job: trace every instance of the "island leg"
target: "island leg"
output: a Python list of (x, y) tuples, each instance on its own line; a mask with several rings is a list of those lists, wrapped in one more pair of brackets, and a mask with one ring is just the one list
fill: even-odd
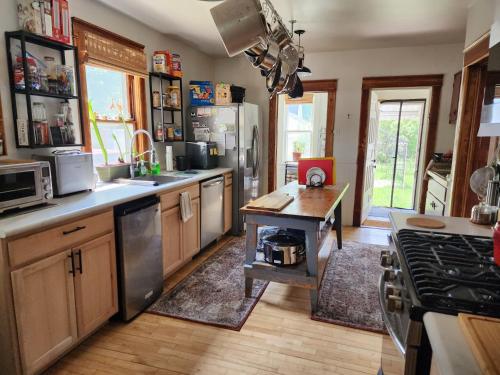
[(311, 308), (311, 312), (314, 313), (316, 312), (318, 303), (318, 289), (319, 287), (317, 277), (318, 279), (318, 231), (306, 231), (306, 258), (308, 275), (316, 278), (316, 288), (310, 290)]
[[(246, 257), (245, 264), (251, 265), (255, 261), (256, 257), (257, 239), (257, 224), (251, 224), (247, 223), (246, 238)], [(247, 298), (252, 297), (253, 279), (249, 277), (245, 277), (245, 295)]]
[(338, 249), (342, 249), (342, 201), (340, 201), (337, 206), (334, 210), (335, 221), (334, 223), (336, 232)]

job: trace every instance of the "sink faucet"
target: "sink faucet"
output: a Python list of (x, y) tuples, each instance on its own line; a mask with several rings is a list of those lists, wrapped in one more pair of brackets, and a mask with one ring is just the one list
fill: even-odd
[(135, 157), (139, 157), (148, 153), (152, 154), (151, 155), (151, 164), (155, 163), (155, 152), (153, 140), (150, 133), (147, 131), (142, 129), (138, 129), (132, 134), (130, 148), (130, 161), (131, 159), (130, 168), (130, 174), (131, 178), (135, 178), (135, 170), (134, 151), (133, 153), (135, 139), (138, 134), (145, 134), (149, 140), (150, 146), (150, 148), (142, 153), (135, 156)]

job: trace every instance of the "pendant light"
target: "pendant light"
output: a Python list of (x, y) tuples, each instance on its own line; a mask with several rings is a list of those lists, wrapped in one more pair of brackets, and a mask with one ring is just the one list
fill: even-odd
[(312, 71), (307, 67), (304, 64), (305, 56), (304, 52), (304, 48), (301, 44), (301, 37), (305, 32), (305, 30), (301, 29), (294, 31), (294, 32), (297, 36), (298, 34), (299, 42), (298, 46), (299, 58), (299, 65), (297, 71), (298, 76), (301, 78), (308, 77), (312, 75)]

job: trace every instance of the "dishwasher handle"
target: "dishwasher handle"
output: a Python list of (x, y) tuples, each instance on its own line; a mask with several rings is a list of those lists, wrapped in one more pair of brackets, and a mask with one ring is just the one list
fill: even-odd
[(223, 177), (219, 177), (219, 178), (214, 179), (204, 182), (202, 185), (203, 188), (209, 188), (220, 184), (223, 183), (224, 179)]

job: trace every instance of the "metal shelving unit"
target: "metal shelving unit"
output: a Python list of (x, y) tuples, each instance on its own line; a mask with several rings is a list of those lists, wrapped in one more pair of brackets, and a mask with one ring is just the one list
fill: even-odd
[[(6, 32), (5, 35), (7, 54), (7, 60), (9, 77), (16, 143), (16, 148), (46, 148), (76, 146), (83, 146), (84, 140), (82, 109), (82, 104), (80, 100), (80, 81), (78, 61), (78, 52), (76, 47), (46, 38), (42, 36), (21, 30), (22, 31)], [(57, 99), (67, 102), (71, 100), (77, 100), (79, 127), (79, 138), (80, 142), (68, 144), (35, 144), (34, 133), (34, 127), (32, 115), (32, 97), (41, 97)], [(72, 53), (74, 61), (74, 68), (75, 91), (78, 95), (66, 95), (29, 89), (31, 86), (27, 58), (27, 43), (41, 47), (59, 51), (62, 66), (66, 64), (66, 53)], [(25, 95), (28, 123), (28, 133), (29, 145), (20, 145), (17, 123), (18, 118), (17, 95)], [(13, 57), (11, 49), (13, 39), (20, 42), (25, 85), (25, 89), (16, 88), (14, 77)]]
[[(151, 72), (149, 75), (150, 99), (151, 107), (151, 122), (153, 138), (155, 142), (184, 142), (185, 138), (183, 100), (182, 78), (163, 73), (155, 72)], [(175, 108), (164, 106), (163, 99), (163, 94), (165, 94), (164, 88), (172, 85), (174, 81), (178, 82), (180, 90), (180, 96), (181, 104), (180, 108)], [(167, 140), (166, 125), (172, 125), (177, 122), (180, 126), (182, 130), (182, 139), (174, 140)], [(153, 92), (157, 90), (153, 89), (154, 80), (159, 80), (159, 89), (161, 106), (157, 107), (153, 106)], [(157, 136), (155, 126), (160, 120), (163, 126), (163, 139), (158, 139)], [(159, 113), (159, 118), (155, 115)], [(168, 81), (168, 85), (164, 84)], [(175, 116), (177, 112), (179, 115)]]

